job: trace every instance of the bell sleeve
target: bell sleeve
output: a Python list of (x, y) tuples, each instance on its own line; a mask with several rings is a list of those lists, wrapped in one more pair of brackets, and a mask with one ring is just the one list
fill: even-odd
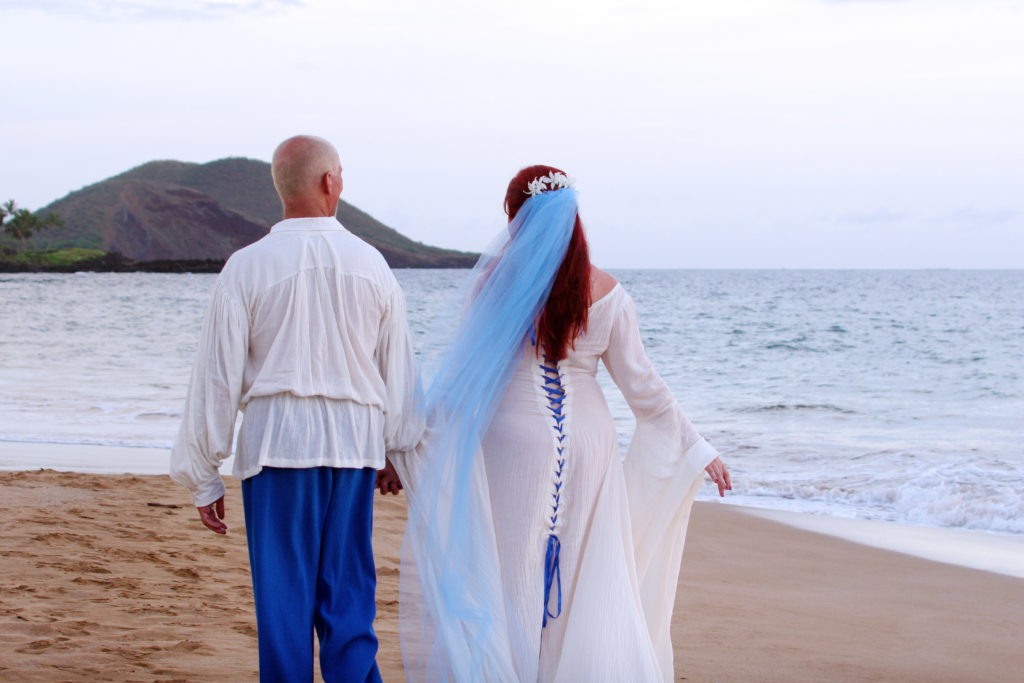
[(170, 456), (170, 477), (190, 490), (196, 507), (210, 505), (224, 495), (225, 489), (219, 473), (220, 464), (230, 455), (235, 425), (241, 397), (249, 334), (248, 314), (242, 303), (228, 293), (219, 281), (215, 286), (201, 334), (190, 382), (180, 430)]
[(608, 347), (601, 357), (613, 380), (622, 392), (636, 419), (636, 426), (624, 463), (624, 468), (641, 599), (649, 631), (666, 681), (673, 680), (672, 650), (670, 627), (686, 531), (693, 500), (703, 480), (702, 471), (717, 455), (715, 449), (703, 439), (683, 412), (668, 387), (654, 369), (642, 343), (634, 302), (626, 295), (611, 330)]

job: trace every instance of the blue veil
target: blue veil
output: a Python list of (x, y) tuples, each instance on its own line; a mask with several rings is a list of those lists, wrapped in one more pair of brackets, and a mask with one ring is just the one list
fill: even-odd
[(419, 450), (394, 460), (408, 496), (408, 523), (402, 550), (400, 625), (406, 676), (409, 681), (517, 681), (507, 627), (486, 475), (479, 445), (529, 340), (530, 328), (545, 304), (571, 238), (577, 213), (577, 192), (569, 187), (531, 196), (475, 266), (463, 290), (462, 316), (424, 396), (429, 432)]

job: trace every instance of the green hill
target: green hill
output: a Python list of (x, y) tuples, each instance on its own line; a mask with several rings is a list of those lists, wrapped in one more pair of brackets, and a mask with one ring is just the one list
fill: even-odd
[[(88, 248), (120, 253), (134, 261), (224, 259), (234, 251), (262, 237), (281, 216), (281, 207), (272, 183), (269, 163), (251, 159), (231, 158), (200, 164), (168, 160), (150, 162), (72, 193), (39, 210), (39, 213), (57, 212), (67, 222), (63, 228), (42, 232), (33, 239), (32, 249)], [(471, 267), (477, 255), (429, 246), (409, 239), (343, 200), (336, 215), (346, 228), (381, 251), (391, 267)]]

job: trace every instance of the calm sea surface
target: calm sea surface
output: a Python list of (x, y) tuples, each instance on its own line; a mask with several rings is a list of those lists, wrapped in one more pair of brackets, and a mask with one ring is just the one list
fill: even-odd
[[(1024, 271), (617, 271), (617, 275), (637, 302), (644, 341), (655, 364), (701, 432), (720, 450), (734, 472), (734, 502), (756, 506), (1024, 534)], [(169, 447), (176, 433), (197, 338), (213, 276), (146, 274), (0, 275), (0, 440)], [(397, 271), (408, 297), (410, 323), (418, 349), (431, 353), (427, 332), (435, 310), (447, 303), (466, 271)], [(633, 429), (629, 409), (607, 376), (603, 377), (623, 441)]]

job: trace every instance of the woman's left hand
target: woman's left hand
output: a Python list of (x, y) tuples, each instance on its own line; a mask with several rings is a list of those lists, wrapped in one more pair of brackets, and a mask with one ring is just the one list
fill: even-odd
[(731, 477), (727, 467), (720, 457), (716, 457), (705, 469), (713, 481), (717, 484), (720, 497), (724, 497), (725, 490), (732, 490)]

